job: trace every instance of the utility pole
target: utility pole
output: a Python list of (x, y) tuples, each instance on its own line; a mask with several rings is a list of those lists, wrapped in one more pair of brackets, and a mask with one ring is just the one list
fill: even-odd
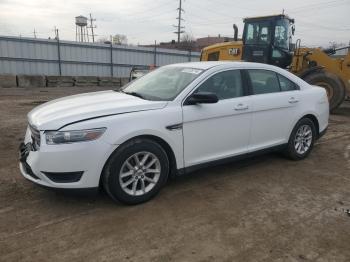
[(154, 57), (153, 66), (156, 67), (157, 61), (157, 43), (155, 39), (154, 46)]
[(34, 38), (37, 38), (36, 32), (37, 33), (34, 27), (33, 35), (34, 33)]
[(94, 28), (96, 28), (96, 25), (93, 25), (93, 21), (94, 22), (97, 20), (92, 18), (92, 14), (90, 12), (90, 20), (89, 18), (90, 22), (90, 26), (87, 28), (91, 28), (92, 38), (93, 43), (95, 39)]
[(178, 39), (177, 42), (180, 43), (181, 34), (185, 32), (182, 29), (186, 28), (183, 26), (181, 26), (181, 21), (184, 21), (184, 19), (182, 19), (182, 12), (184, 12), (184, 9), (182, 9), (182, 0), (179, 0), (179, 8), (177, 9), (178, 11), (178, 17), (176, 19), (178, 20), (178, 24), (177, 26), (173, 25), (173, 26), (177, 28), (177, 31), (173, 33), (177, 34)]
[(61, 54), (60, 45), (59, 34), (59, 30), (55, 25), (54, 29), (55, 35), (55, 39), (57, 42), (57, 53), (58, 61), (57, 59), (58, 64), (59, 76), (63, 75), (62, 74), (61, 61)]
[(57, 27), (55, 25), (54, 27), (55, 39), (58, 40), (59, 38), (59, 31)]

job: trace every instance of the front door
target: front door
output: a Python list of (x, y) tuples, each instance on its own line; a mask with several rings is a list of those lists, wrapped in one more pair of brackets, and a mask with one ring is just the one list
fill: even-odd
[(251, 104), (250, 97), (247, 96), (243, 85), (240, 70), (230, 70), (217, 73), (203, 82), (194, 92), (211, 92), (216, 94), (220, 100), (217, 103), (211, 104), (183, 105), (183, 126), (184, 148), (184, 159), (185, 167), (191, 166), (228, 157), (247, 152), (248, 148), (249, 137), (251, 121)]

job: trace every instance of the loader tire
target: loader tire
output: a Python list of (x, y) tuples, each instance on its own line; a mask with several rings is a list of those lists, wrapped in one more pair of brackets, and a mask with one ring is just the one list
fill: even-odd
[(323, 71), (318, 71), (307, 75), (303, 79), (310, 84), (319, 86), (325, 88), (327, 92), (327, 94), (329, 101), (329, 105), (330, 111), (332, 111), (338, 107), (344, 101), (346, 94), (345, 87), (341, 80), (336, 75), (322, 70)]

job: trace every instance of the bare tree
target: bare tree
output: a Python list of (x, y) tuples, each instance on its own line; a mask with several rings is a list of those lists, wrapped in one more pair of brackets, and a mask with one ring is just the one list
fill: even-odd
[(196, 45), (196, 41), (194, 37), (190, 34), (188, 33), (184, 33), (181, 38), (181, 40), (179, 46), (180, 49), (188, 50), (192, 50), (194, 49)]
[(112, 39), (112, 43), (116, 45), (127, 45), (128, 42), (127, 37), (126, 35), (118, 34), (117, 34), (113, 36)]
[(106, 37), (100, 37), (97, 41), (97, 42), (102, 43), (110, 43), (110, 38)]

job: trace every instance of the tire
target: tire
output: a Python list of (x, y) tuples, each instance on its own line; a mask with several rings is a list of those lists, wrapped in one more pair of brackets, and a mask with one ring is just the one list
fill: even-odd
[(329, 103), (330, 111), (332, 111), (338, 107), (344, 101), (346, 94), (345, 86), (344, 85), (342, 81), (334, 74), (322, 70), (307, 75), (303, 79), (310, 84), (320, 86), (326, 89), (328, 98), (329, 98)]
[[(285, 151), (285, 155), (289, 158), (293, 160), (301, 160), (307, 157), (311, 151), (313, 147), (315, 141), (316, 135), (316, 130), (314, 122), (310, 119), (308, 118), (304, 118), (298, 121), (298, 122), (293, 129), (293, 130), (290, 136), (287, 147)], [(305, 131), (309, 131), (311, 132), (311, 140), (307, 139), (309, 133)], [(301, 150), (302, 146), (304, 146), (305, 151)], [(299, 140), (299, 144), (303, 145), (299, 147), (298, 146), (298, 142)], [(302, 139), (299, 137), (304, 137), (304, 140), (300, 140)], [(303, 141), (306, 143), (301, 143), (301, 141)], [(305, 130), (304, 134), (303, 135), (303, 130)], [(300, 139), (297, 141), (298, 137)]]
[(104, 169), (102, 180), (104, 189), (113, 200), (132, 205), (142, 203), (148, 201), (157, 194), (167, 181), (169, 170), (169, 161), (166, 153), (160, 145), (154, 141), (149, 139), (134, 139), (120, 146), (110, 157)]

